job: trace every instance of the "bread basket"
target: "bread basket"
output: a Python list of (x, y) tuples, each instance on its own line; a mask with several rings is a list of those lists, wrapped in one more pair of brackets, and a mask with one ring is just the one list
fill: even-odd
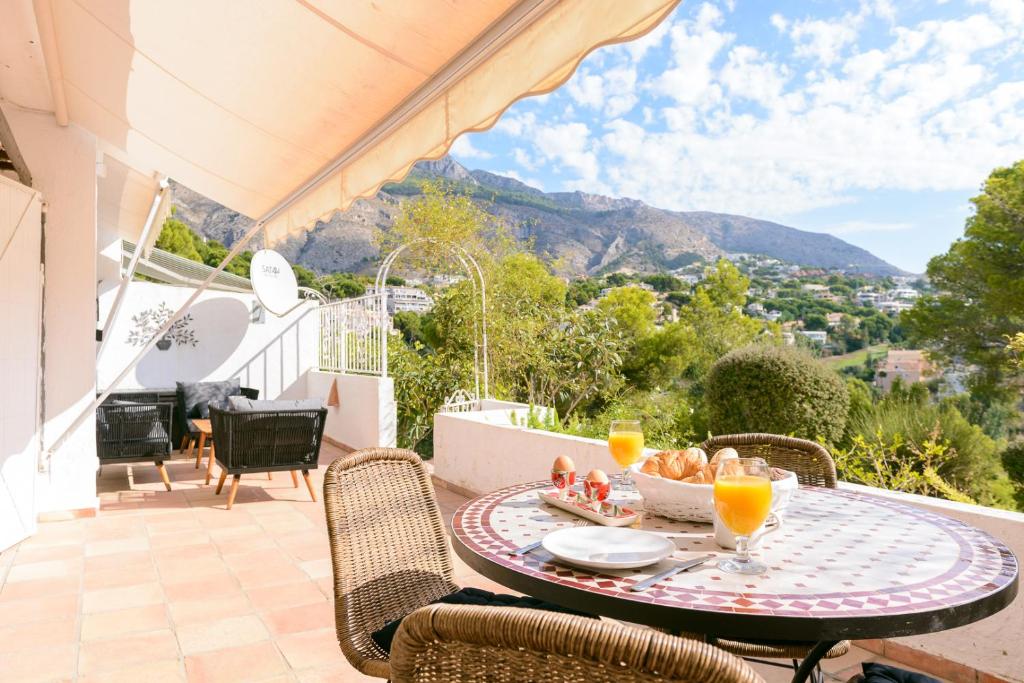
[[(713, 485), (688, 483), (660, 477), (651, 476), (640, 471), (637, 467), (632, 473), (632, 477), (640, 494), (643, 498), (645, 512), (675, 520), (711, 523), (713, 519)], [(772, 482), (773, 499), (772, 510), (780, 514), (788, 504), (799, 484), (795, 473), (789, 472), (786, 478)]]

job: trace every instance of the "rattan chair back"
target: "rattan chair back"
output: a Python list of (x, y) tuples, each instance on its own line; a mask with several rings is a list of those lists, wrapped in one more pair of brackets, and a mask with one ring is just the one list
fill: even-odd
[(363, 674), (387, 678), (391, 675), (388, 655), (372, 641), (370, 634), (390, 622), (403, 617), (432, 601), (458, 590), (453, 580), (453, 570), (448, 542), (430, 478), (420, 458), (409, 450), (372, 447), (335, 460), (326, 470), (324, 481), (324, 498), (333, 565), (336, 627), (339, 644), (348, 661)]
[(708, 644), (667, 635), (657, 631), (559, 613), (519, 608), (434, 605), (418, 610), (403, 621), (392, 647), (392, 682), (397, 683), (516, 683), (527, 681), (538, 683), (669, 683), (763, 683), (763, 679), (743, 661)]
[(255, 472), (316, 469), (327, 415), (326, 409), (237, 412), (210, 407), (210, 416), (213, 434), (216, 444), (216, 459), (230, 475)]
[(811, 441), (780, 435), (761, 433), (747, 433), (715, 436), (705, 441), (701, 446), (709, 455), (725, 447), (732, 447), (743, 457), (761, 457), (771, 466), (795, 472), (800, 484), (831, 488), (837, 488), (837, 476), (834, 462), (826, 447)]

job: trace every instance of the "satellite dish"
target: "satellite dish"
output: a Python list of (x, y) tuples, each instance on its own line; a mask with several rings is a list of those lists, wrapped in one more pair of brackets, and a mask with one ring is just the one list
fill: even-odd
[(255, 253), (250, 264), (250, 278), (255, 294), (264, 308), (278, 316), (286, 315), (298, 304), (298, 288), (295, 275), (289, 263), (276, 251), (265, 249)]

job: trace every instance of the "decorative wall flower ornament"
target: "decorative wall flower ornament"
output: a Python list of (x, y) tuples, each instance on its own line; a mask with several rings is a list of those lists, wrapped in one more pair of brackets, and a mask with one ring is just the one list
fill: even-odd
[[(144, 310), (131, 317), (133, 328), (129, 331), (128, 342), (133, 346), (145, 346), (154, 335), (173, 315), (174, 311), (162, 302), (157, 307)], [(199, 343), (192, 328), (193, 316), (189, 313), (175, 321), (169, 329), (157, 343), (157, 347), (161, 350), (167, 350), (172, 345), (196, 347)]]

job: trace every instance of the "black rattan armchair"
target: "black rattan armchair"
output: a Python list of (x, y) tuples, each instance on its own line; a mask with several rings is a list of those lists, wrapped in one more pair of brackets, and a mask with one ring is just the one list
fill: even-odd
[[(180, 443), (179, 453), (184, 453), (187, 447), (189, 451), (191, 457), (191, 449), (195, 447), (199, 440), (199, 432), (192, 423), (192, 419), (203, 417), (202, 410), (196, 406), (187, 404), (185, 394), (179, 386), (175, 393), (176, 405), (174, 427), (174, 443)], [(239, 394), (247, 398), (255, 400), (259, 398), (259, 390), (246, 387), (239, 387)], [(198, 470), (203, 455), (201, 449), (196, 458), (195, 466)], [(205, 445), (211, 445), (208, 438)]]
[(172, 489), (163, 461), (170, 458), (173, 404), (165, 402), (159, 402), (155, 394), (131, 393), (127, 394), (111, 394), (96, 410), (96, 438), (97, 454), (101, 465), (119, 462), (137, 462), (153, 460), (168, 491)]
[(326, 409), (294, 410), (226, 411), (211, 406), (210, 415), (215, 443), (215, 459), (222, 469), (216, 491), (219, 495), (228, 474), (233, 476), (226, 508), (231, 510), (242, 474), (280, 471), (291, 472), (294, 487), (298, 485), (296, 472), (301, 470), (312, 499), (316, 500), (315, 489), (309, 476), (309, 470), (317, 468), (320, 448), (327, 414)]

